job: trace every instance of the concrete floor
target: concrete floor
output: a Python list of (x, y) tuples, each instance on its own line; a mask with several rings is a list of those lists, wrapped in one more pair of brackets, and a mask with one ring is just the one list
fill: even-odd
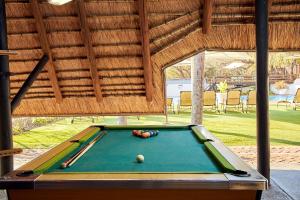
[(263, 192), (262, 199), (263, 200), (300, 200), (300, 169), (298, 170), (271, 170), (271, 185), (268, 191)]
[(291, 198), (290, 197), (286, 192), (282, 190), (280, 186), (276, 184), (272, 179), (271, 181), (271, 185), (268, 191), (263, 192), (262, 199), (263, 200), (295, 200)]
[[(263, 192), (262, 199), (263, 200), (300, 200), (300, 169), (298, 170), (272, 170), (271, 173), (271, 185), (268, 191)], [(0, 200), (7, 200), (5, 191), (1, 190), (0, 191)]]

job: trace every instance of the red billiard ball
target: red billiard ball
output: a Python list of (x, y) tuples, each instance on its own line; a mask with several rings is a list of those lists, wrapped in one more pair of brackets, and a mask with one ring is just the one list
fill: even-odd
[(136, 135), (138, 130), (132, 130), (132, 134), (135, 135)]

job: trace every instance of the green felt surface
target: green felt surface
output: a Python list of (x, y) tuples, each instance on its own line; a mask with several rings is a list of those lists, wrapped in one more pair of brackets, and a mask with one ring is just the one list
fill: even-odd
[[(111, 128), (106, 130), (107, 134), (99, 141), (74, 164), (70, 167), (65, 169), (60, 169), (60, 163), (68, 158), (68, 155), (62, 160), (51, 167), (47, 172), (68, 173), (153, 173), (220, 173), (224, 171), (222, 169), (207, 150), (203, 143), (200, 143), (191, 130), (184, 128), (158, 129), (161, 131), (158, 136), (147, 139), (143, 139), (136, 137), (131, 134), (131, 129), (115, 129)], [(142, 154), (145, 158), (145, 162), (141, 164), (137, 163), (135, 159), (137, 154)], [(99, 134), (95, 134), (91, 139), (97, 136)]]

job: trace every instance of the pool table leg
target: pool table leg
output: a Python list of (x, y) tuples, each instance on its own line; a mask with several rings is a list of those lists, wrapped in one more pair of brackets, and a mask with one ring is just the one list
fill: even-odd
[(262, 195), (262, 191), (260, 190), (258, 190), (256, 194), (256, 200), (261, 200)]

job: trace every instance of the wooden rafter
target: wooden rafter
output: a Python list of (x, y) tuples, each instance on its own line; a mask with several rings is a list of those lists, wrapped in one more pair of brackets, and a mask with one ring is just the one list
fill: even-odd
[(32, 0), (31, 4), (32, 10), (33, 15), (36, 22), (36, 26), (41, 46), (45, 54), (48, 55), (49, 59), (47, 66), (48, 75), (53, 89), (55, 97), (58, 103), (62, 102), (63, 99), (61, 91), (59, 86), (55, 68), (49, 42), (44, 24), (42, 15), (40, 10), (38, 1), (36, 0)]
[(140, 22), (141, 37), (142, 45), (144, 74), (144, 78), (146, 91), (146, 98), (148, 102), (152, 101), (153, 95), (153, 77), (152, 70), (151, 55), (150, 50), (149, 29), (148, 18), (147, 14), (146, 1), (144, 0), (138, 0), (138, 7)]
[(84, 1), (82, 0), (77, 0), (77, 10), (80, 21), (81, 31), (83, 41), (86, 48), (86, 52), (88, 57), (89, 63), (90, 74), (93, 84), (93, 86), (96, 98), (98, 102), (102, 100), (102, 94), (101, 90), (100, 81), (97, 68), (96, 65), (95, 55), (92, 44), (91, 39), (90, 40), (91, 36), (90, 30), (87, 23), (87, 16)]
[(212, 19), (213, 5), (213, 1), (215, 0), (204, 0), (203, 18), (202, 23), (202, 30), (203, 34), (207, 34), (211, 30), (212, 24)]

